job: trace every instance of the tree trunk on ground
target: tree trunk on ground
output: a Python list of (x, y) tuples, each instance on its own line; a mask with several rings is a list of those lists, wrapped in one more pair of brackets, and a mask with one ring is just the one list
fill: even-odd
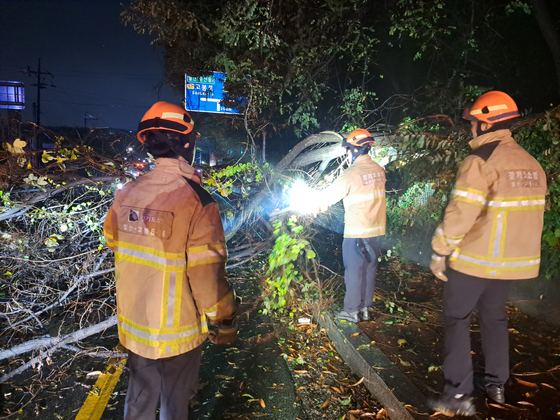
[(9, 349), (3, 350), (0, 351), (0, 360), (16, 356), (35, 350), (43, 348), (49, 348), (55, 346), (60, 346), (78, 341), (103, 331), (117, 324), (117, 320), (116, 315), (102, 322), (86, 328), (78, 330), (72, 333), (62, 337), (48, 337), (31, 340)]
[(22, 366), (0, 377), (0, 384), (5, 382), (14, 376), (24, 371), (33, 365), (41, 361), (43, 358), (48, 357), (56, 351), (70, 343), (76, 342), (84, 339), (90, 336), (104, 331), (108, 328), (117, 324), (117, 317), (113, 316), (98, 324), (82, 329), (76, 331), (63, 337), (48, 337), (31, 340), (22, 344), (9, 349), (0, 351), (0, 360), (2, 360), (32, 351), (40, 349), (47, 349), (45, 351)]
[[(276, 166), (273, 174), (269, 182), (270, 187), (275, 185), (285, 171), (316, 162), (323, 162), (332, 160), (332, 147), (328, 145), (335, 143), (340, 143), (343, 137), (337, 133), (328, 131), (312, 135), (303, 140), (294, 147)], [(227, 241), (234, 237), (238, 230), (252, 221), (260, 217), (263, 212), (256, 212), (266, 199), (271, 199), (270, 189), (266, 189), (256, 194), (244, 209), (241, 215), (230, 228), (226, 229), (225, 236)], [(301, 153), (312, 145), (327, 145), (305, 153)], [(306, 163), (297, 165), (296, 159)]]

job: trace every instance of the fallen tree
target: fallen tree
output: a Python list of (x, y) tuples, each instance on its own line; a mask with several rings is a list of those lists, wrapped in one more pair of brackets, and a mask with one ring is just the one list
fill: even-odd
[[(0, 214), (0, 237), (4, 251), (1, 259), (0, 316), (6, 322), (0, 334), (3, 350), (0, 354), (1, 360), (40, 350), (40, 354), (0, 379), (5, 381), (59, 350), (84, 353), (82, 349), (68, 345), (87, 338), (115, 325), (115, 309), (114, 260), (105, 245), (102, 230), (104, 218), (112, 201), (116, 183), (133, 178), (126, 170), (127, 162), (120, 159), (108, 159), (85, 147), (62, 144), (47, 157), (41, 157), (47, 165), (34, 168), (31, 164), (39, 152), (28, 153), (13, 148), (0, 153), (0, 183), (2, 187)], [(225, 223), (230, 255), (229, 269), (254, 260), (257, 255), (268, 252), (274, 245), (273, 231), (266, 211), (284, 206), (283, 185), (297, 175), (316, 180), (341, 153), (339, 133), (326, 132), (311, 136), (299, 143), (274, 169), (252, 186), (257, 193), (222, 195), (217, 187), (206, 184), (216, 196), (223, 214), (235, 207), (234, 223)], [(92, 352), (98, 356), (112, 356), (115, 352)], [(213, 174), (206, 172), (204, 182), (210, 180)], [(61, 333), (62, 328), (76, 331)], [(61, 163), (58, 157), (66, 157)]]
[[(56, 164), (38, 170), (21, 166), (22, 155), (0, 154), (0, 164), (15, 168), (12, 172), (1, 165), (0, 238), (4, 250), (1, 261), (3, 276), (0, 283), (0, 316), (7, 322), (0, 336), (5, 355), (45, 349), (51, 354), (59, 349), (77, 352), (82, 350), (68, 345), (70, 339), (84, 340), (115, 315), (114, 259), (104, 244), (102, 225), (116, 187), (115, 183), (132, 177), (125, 171), (126, 162), (118, 159), (107, 159), (85, 149), (71, 149), (79, 151), (71, 166), (63, 168)], [(288, 207), (285, 191), (298, 178), (319, 189), (325, 187), (344, 167), (340, 133), (322, 132), (310, 136), (300, 142), (273, 168), (247, 161), (219, 171), (205, 170), (202, 183), (215, 197), (223, 217), (229, 252), (229, 269), (248, 263), (263, 254), (269, 254), (268, 282), (264, 292), (272, 294), (281, 286), (286, 294), (274, 298), (266, 310), (278, 310), (290, 304), (307, 305), (317, 299), (322, 300), (324, 285), (310, 240), (312, 217), (299, 217), (296, 222), (286, 213), (279, 212)], [(439, 197), (445, 196), (457, 163), (465, 156), (467, 132), (459, 129), (452, 131), (416, 132), (401, 129), (398, 133), (374, 133), (376, 140), (375, 156), (387, 162), (389, 203), (389, 223), (401, 231), (429, 204), (433, 194), (407, 209), (400, 201), (415, 182), (435, 177)], [(542, 120), (551, 134), (556, 133), (558, 122), (548, 114)], [(57, 332), (65, 318), (67, 323), (78, 327), (79, 334)], [(279, 246), (281, 240), (298, 250), (286, 259), (288, 249)], [(300, 276), (285, 276), (291, 266), (298, 266)], [(523, 119), (518, 126), (518, 132), (532, 125)], [(94, 164), (88, 176), (82, 176), (84, 167)], [(554, 145), (548, 143), (541, 155)], [(271, 219), (272, 212), (283, 216)], [(96, 353), (104, 357), (113, 353)]]
[[(69, 344), (82, 340), (92, 335), (102, 332), (111, 327), (117, 324), (117, 317), (113, 316), (104, 321), (86, 328), (77, 330), (73, 333), (60, 337), (48, 337), (31, 340), (7, 350), (0, 351), (0, 361), (8, 358), (13, 357), (33, 351), (45, 349), (39, 355), (33, 358), (20, 367), (0, 377), (0, 384), (8, 380), (32, 366), (39, 363), (44, 359), (50, 357), (53, 353)], [(116, 352), (111, 352), (109, 357), (115, 357)]]

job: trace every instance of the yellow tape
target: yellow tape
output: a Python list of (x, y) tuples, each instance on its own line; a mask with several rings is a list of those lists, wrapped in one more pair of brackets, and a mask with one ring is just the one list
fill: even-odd
[(107, 367), (105, 373), (101, 374), (97, 380), (93, 390), (89, 394), (84, 404), (76, 417), (76, 420), (99, 420), (103, 413), (109, 400), (110, 396), (119, 380), (123, 369), (127, 359), (122, 359), (114, 363), (110, 363)]

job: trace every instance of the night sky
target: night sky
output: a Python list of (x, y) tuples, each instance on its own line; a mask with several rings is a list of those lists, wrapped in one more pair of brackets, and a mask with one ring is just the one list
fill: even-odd
[(108, 0), (0, 0), (0, 80), (25, 82), (26, 105), (22, 120), (33, 121), (33, 104), (37, 97), (37, 77), (27, 75), (22, 72), (28, 66), (37, 71), (38, 59), (41, 58), (41, 70), (51, 72), (54, 78), (44, 74), (42, 81), (50, 86), (41, 90), (41, 126), (84, 126), (84, 115), (88, 113), (95, 118), (87, 121), (87, 127), (108, 127), (131, 130), (135, 130), (144, 112), (158, 99), (180, 104), (181, 95), (176, 94), (168, 87), (158, 88), (163, 79), (162, 52), (150, 45), (151, 38), (146, 35), (139, 35), (129, 26), (124, 26), (120, 20), (120, 14), (126, 1)]

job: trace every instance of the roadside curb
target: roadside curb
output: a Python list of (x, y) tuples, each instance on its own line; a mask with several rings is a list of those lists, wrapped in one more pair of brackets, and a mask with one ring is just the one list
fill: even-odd
[[(329, 337), (345, 362), (356, 375), (364, 377), (364, 384), (375, 398), (382, 404), (387, 411), (391, 420), (414, 420), (413, 416), (403, 404), (409, 404), (420, 411), (425, 411), (425, 402), (426, 398), (401, 370), (393, 364), (381, 350), (370, 341), (354, 323), (342, 323), (332, 320), (328, 315), (322, 314), (318, 320), (320, 326), (326, 330)], [(350, 336), (356, 333), (362, 333), (354, 337)]]
[(507, 302), (525, 314), (537, 320), (542, 321), (554, 327), (560, 327), (560, 308), (548, 302), (537, 300), (528, 300), (524, 301), (517, 301)]

